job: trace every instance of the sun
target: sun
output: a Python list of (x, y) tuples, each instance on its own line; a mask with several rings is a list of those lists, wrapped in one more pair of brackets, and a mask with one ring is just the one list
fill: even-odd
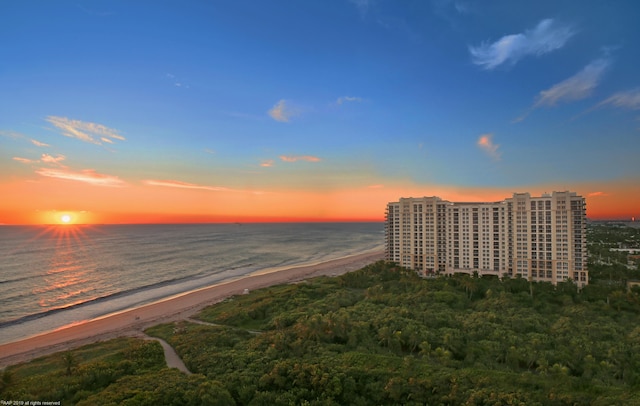
[(63, 224), (68, 224), (70, 223), (72, 219), (70, 215), (66, 214), (63, 214), (60, 219)]

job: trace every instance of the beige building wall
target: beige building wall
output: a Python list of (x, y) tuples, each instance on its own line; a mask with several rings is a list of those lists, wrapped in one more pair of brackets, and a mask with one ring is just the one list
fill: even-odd
[(438, 270), (439, 264), (438, 250), (443, 248), (439, 239), (438, 226), (441, 222), (438, 217), (439, 213), (439, 207), (443, 204), (442, 200), (436, 197), (425, 197), (421, 198), (401, 198), (399, 202), (391, 203), (387, 206), (386, 241), (387, 253), (387, 259), (397, 263), (405, 267), (417, 270), (424, 274), (432, 273)]
[(448, 240), (447, 261), (445, 273), (450, 274), (462, 272), (472, 274), (476, 272), (480, 275), (491, 275), (502, 276), (509, 273), (508, 250), (508, 206), (504, 202), (482, 203), (456, 203), (451, 204), (447, 209), (446, 232)]
[(536, 281), (559, 282), (572, 278), (580, 287), (588, 284), (588, 272), (586, 266), (586, 222), (585, 199), (572, 192), (555, 192), (532, 198), (529, 193), (516, 193), (510, 198), (497, 202), (448, 202), (437, 197), (405, 198), (387, 205), (386, 237), (387, 259), (426, 275), (438, 272), (442, 274), (467, 273), (471, 274), (521, 277)]

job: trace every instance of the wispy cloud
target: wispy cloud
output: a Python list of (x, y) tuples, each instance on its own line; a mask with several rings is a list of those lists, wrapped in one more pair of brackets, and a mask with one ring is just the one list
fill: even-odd
[(568, 102), (583, 99), (589, 96), (598, 84), (602, 75), (610, 65), (609, 59), (598, 59), (585, 66), (582, 70), (573, 76), (553, 86), (547, 90), (541, 91), (535, 104), (534, 108), (542, 106), (553, 106), (560, 102)]
[(499, 149), (499, 144), (495, 144), (493, 141), (493, 134), (488, 133), (480, 135), (476, 143), (476, 145), (488, 155), (495, 161), (500, 160), (501, 156)]
[(513, 65), (523, 58), (530, 55), (540, 56), (563, 47), (566, 43), (575, 33), (571, 26), (561, 25), (552, 19), (544, 19), (534, 29), (528, 30), (522, 33), (507, 35), (492, 43), (484, 42), (478, 46), (469, 46), (469, 50), (474, 64), (481, 66), (485, 69), (490, 70), (495, 68), (505, 63)]
[(268, 111), (268, 113), (274, 120), (282, 122), (289, 122), (291, 118), (297, 114), (297, 112), (290, 108), (287, 104), (284, 98), (274, 105), (273, 108)]
[(279, 157), (282, 161), (287, 162), (305, 161), (310, 162), (319, 162), (322, 160), (318, 157), (305, 155), (303, 156), (288, 156), (282, 155)]
[(37, 162), (30, 159), (21, 157), (13, 157), (12, 159), (18, 162), (20, 162), (26, 164), (30, 164), (35, 162)]
[(100, 124), (69, 119), (65, 117), (48, 116), (46, 120), (62, 131), (62, 135), (72, 138), (99, 145), (105, 142), (112, 144), (114, 140), (122, 141), (126, 139), (116, 130)]
[(127, 184), (116, 176), (101, 174), (92, 169), (86, 169), (79, 172), (66, 169), (58, 169), (42, 168), (35, 171), (36, 173), (42, 176), (66, 180), (75, 181), (86, 183), (96, 186), (115, 187), (122, 187)]
[(360, 15), (364, 17), (367, 13), (371, 5), (373, 0), (349, 0), (349, 2), (355, 5), (358, 10), (359, 11)]
[(569, 102), (583, 99), (589, 97), (597, 86), (602, 76), (611, 64), (610, 59), (602, 58), (591, 62), (575, 75), (557, 84), (546, 90), (541, 91), (537, 97), (535, 102), (526, 113), (514, 120), (516, 122), (521, 121), (529, 115), (534, 110), (541, 107), (552, 107), (561, 102)]
[(368, 188), (371, 189), (377, 189), (384, 188), (384, 185), (382, 184), (376, 184), (372, 185), (369, 185)]
[(0, 136), (2, 136), (14, 139), (20, 139), (27, 138), (27, 137), (20, 133), (14, 131), (10, 131), (0, 130)]
[(40, 147), (49, 147), (50, 145), (39, 141), (34, 139), (30, 139), (30, 142), (34, 145)]
[(66, 159), (66, 157), (59, 154), (55, 157), (51, 155), (47, 154), (42, 154), (40, 160), (35, 160), (26, 158), (18, 157), (13, 157), (12, 159), (19, 162), (27, 164), (31, 164), (44, 163), (57, 165), (64, 166), (60, 163)]
[(188, 89), (190, 88), (190, 86), (177, 78), (176, 79), (176, 75), (170, 73), (166, 73), (165, 77), (172, 82), (174, 87), (176, 87)]
[(597, 192), (592, 192), (587, 194), (587, 197), (598, 197), (609, 196), (609, 194), (601, 191), (595, 191)]
[(13, 131), (8, 131), (0, 130), (0, 136), (2, 136), (17, 140), (28, 140), (34, 145), (38, 147), (49, 147), (50, 145), (35, 139), (30, 138), (27, 136), (23, 134)]
[(362, 98), (358, 97), (342, 96), (344, 97), (340, 97), (336, 100), (336, 104), (339, 105), (343, 104), (345, 102), (362, 102), (363, 100)]
[(274, 165), (274, 161), (272, 160), (265, 160), (260, 163), (261, 168), (262, 167), (272, 167)]
[(212, 191), (228, 191), (231, 189), (221, 187), (202, 185), (173, 180), (146, 180), (142, 182), (147, 185), (154, 186), (170, 187), (174, 188), (189, 189), (205, 190)]
[(468, 3), (460, 1), (454, 1), (454, 7), (459, 13), (464, 14), (470, 13), (472, 11), (472, 7)]
[(81, 5), (77, 5), (81, 10), (90, 15), (102, 17), (107, 17), (115, 14), (114, 12), (108, 11), (104, 11), (92, 9), (89, 9)]
[(65, 156), (58, 154), (55, 158), (51, 155), (47, 154), (42, 154), (40, 161), (44, 163), (54, 164), (57, 165), (61, 165), (61, 162), (65, 160), (66, 158)]
[(640, 88), (636, 88), (628, 91), (619, 92), (614, 94), (605, 100), (599, 103), (596, 107), (600, 107), (608, 105), (615, 107), (622, 108), (630, 110), (640, 110)]

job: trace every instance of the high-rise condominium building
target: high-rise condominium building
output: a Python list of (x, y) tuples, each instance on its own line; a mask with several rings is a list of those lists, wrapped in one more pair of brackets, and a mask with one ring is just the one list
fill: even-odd
[(521, 277), (535, 281), (545, 281), (553, 283), (570, 279), (580, 286), (588, 284), (586, 245), (586, 214), (585, 199), (573, 192), (565, 191), (533, 197), (528, 193), (514, 193), (512, 197), (498, 202), (450, 202), (437, 197), (405, 198), (388, 204), (386, 215), (386, 253), (387, 259), (426, 275), (434, 273), (446, 274), (463, 273), (486, 275)]

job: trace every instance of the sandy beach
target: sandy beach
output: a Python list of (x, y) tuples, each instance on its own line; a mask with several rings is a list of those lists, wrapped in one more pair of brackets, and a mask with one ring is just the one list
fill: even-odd
[(123, 336), (140, 336), (143, 329), (156, 324), (178, 320), (192, 316), (201, 309), (231, 296), (241, 294), (247, 290), (253, 290), (283, 283), (290, 283), (322, 275), (338, 275), (359, 269), (384, 257), (383, 251), (375, 251), (310, 265), (294, 267), (269, 272), (269, 270), (261, 271), (249, 276), (178, 295), (153, 303), (100, 318), (66, 326), (54, 331), (10, 343), (0, 345), (0, 368), (42, 356), (95, 342)]

